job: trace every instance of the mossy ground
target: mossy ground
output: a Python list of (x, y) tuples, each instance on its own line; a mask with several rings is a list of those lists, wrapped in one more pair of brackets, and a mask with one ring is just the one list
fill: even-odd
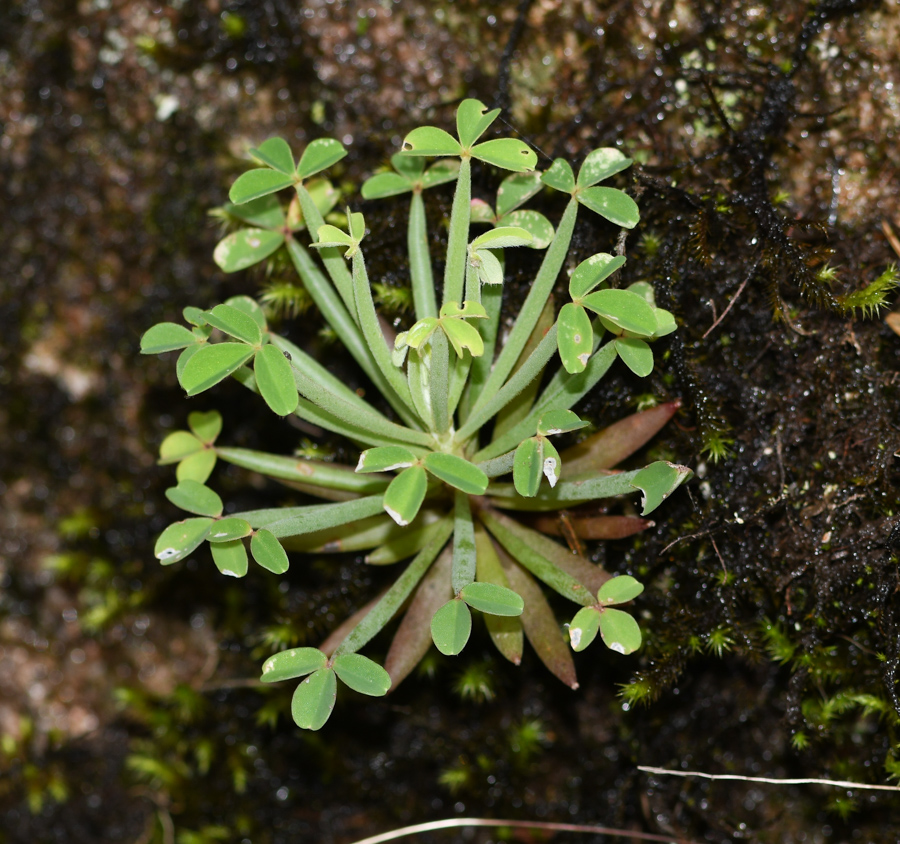
[[(0, 524), (0, 729), (3, 733), (0, 841), (348, 841), (407, 823), (456, 814), (594, 822), (718, 842), (883, 842), (898, 799), (873, 792), (650, 777), (637, 764), (756, 776), (825, 777), (879, 784), (898, 771), (894, 685), (900, 639), (896, 557), (899, 339), (882, 321), (829, 312), (827, 302), (874, 279), (896, 256), (886, 232), (900, 231), (896, 202), (900, 19), (894, 5), (860, 2), (721, 3), (702, 11), (685, 3), (504, 2), (489, 14), (480, 4), (220, 3), (19, 3), (0, 12), (0, 187), (5, 211), (0, 220), (0, 422), (4, 430)], [(152, 560), (152, 537), (174, 516), (162, 493), (170, 478), (152, 462), (157, 443), (192, 410), (219, 407), (232, 444), (296, 447), (304, 434), (275, 423), (236, 387), (187, 403), (175, 387), (171, 362), (137, 357), (140, 332), (184, 307), (255, 289), (259, 280), (220, 276), (210, 258), (217, 235), (205, 212), (222, 201), (245, 143), (279, 132), (296, 144), (325, 133), (342, 139), (352, 151), (339, 175), (351, 193), (411, 124), (447, 121), (464, 94), (507, 105), (506, 120), (549, 159), (619, 142), (635, 159), (642, 226), (627, 239), (628, 279), (649, 279), (681, 323), (649, 383), (613, 377), (582, 408), (601, 425), (633, 409), (640, 393), (683, 400), (684, 408), (653, 445), (654, 453), (692, 465), (698, 478), (663, 507), (649, 533), (593, 549), (595, 559), (650, 584), (639, 604), (648, 641), (640, 656), (625, 660), (595, 649), (579, 656), (580, 691), (559, 687), (529, 656), (518, 670), (489, 654), (485, 637), (381, 702), (346, 698), (323, 734), (300, 735), (285, 720), (287, 690), (264, 695), (247, 683), (272, 644), (312, 642), (371, 593), (381, 576), (352, 558), (296, 564), (287, 578), (224, 583), (204, 558), (173, 572)], [(239, 504), (277, 499), (278, 492), (221, 469), (218, 483)], [(402, 248), (403, 202), (373, 226), (392, 267)], [(588, 223), (575, 244), (573, 260), (610, 247), (618, 232)], [(831, 289), (816, 287), (824, 265), (840, 268)], [(430, 229), (441, 237), (439, 208)]]

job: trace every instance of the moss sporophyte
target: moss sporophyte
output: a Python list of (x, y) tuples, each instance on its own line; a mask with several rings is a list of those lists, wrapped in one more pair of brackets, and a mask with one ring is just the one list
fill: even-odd
[[(237, 178), (223, 213), (242, 226), (219, 243), (214, 258), (224, 271), (242, 270), (283, 250), (322, 317), (384, 399), (383, 411), (363, 398), (300, 347), (269, 329), (262, 307), (241, 295), (209, 309), (185, 308), (187, 327), (173, 323), (156, 324), (142, 338), (142, 353), (180, 351), (175, 372), (190, 397), (231, 376), (260, 396), (272, 411), (341, 435), (360, 451), (355, 466), (218, 445), (222, 420), (217, 412), (189, 414), (189, 430), (172, 433), (161, 443), (161, 463), (177, 464), (177, 483), (166, 496), (192, 516), (169, 526), (156, 543), (156, 557), (166, 566), (184, 559), (206, 541), (220, 572), (241, 578), (248, 573), (248, 556), (275, 575), (288, 570), (290, 552), (365, 551), (369, 565), (405, 564), (391, 587), (336, 630), (320, 648), (298, 647), (274, 654), (263, 664), (263, 682), (303, 678), (293, 697), (292, 715), (299, 726), (318, 730), (332, 713), (338, 680), (364, 694), (383, 695), (406, 677), (434, 643), (443, 654), (460, 654), (470, 637), (473, 610), (482, 615), (491, 639), (504, 657), (518, 664), (527, 638), (549, 670), (574, 689), (577, 684), (571, 650), (584, 650), (598, 633), (610, 649), (626, 655), (640, 647), (642, 633), (629, 613), (613, 607), (638, 597), (643, 588), (632, 576), (614, 576), (545, 535), (564, 533), (551, 513), (565, 511), (566, 531), (583, 539), (621, 538), (652, 524), (638, 516), (600, 514), (596, 500), (640, 493), (645, 516), (691, 475), (687, 468), (662, 461), (626, 472), (614, 468), (646, 443), (676, 411), (677, 403), (664, 404), (628, 417), (559, 453), (553, 440), (587, 425), (571, 410), (619, 360), (641, 377), (652, 372), (651, 341), (675, 329), (673, 315), (655, 306), (652, 286), (642, 281), (622, 290), (609, 284), (626, 259), (601, 252), (579, 263), (568, 276), (569, 301), (555, 314), (551, 294), (565, 263), (580, 210), (584, 209), (628, 229), (640, 220), (635, 202), (621, 190), (599, 184), (632, 163), (615, 148), (589, 152), (577, 174), (563, 158), (539, 174), (534, 153), (516, 138), (480, 139), (499, 113), (470, 98), (458, 107), (456, 137), (437, 127), (422, 127), (409, 132), (389, 171), (376, 174), (361, 187), (366, 201), (409, 193), (408, 266), (415, 321), (391, 342), (386, 339), (366, 269), (363, 214), (348, 210), (345, 225), (332, 213), (339, 194), (320, 173), (347, 154), (337, 140), (314, 140), (296, 161), (286, 141), (273, 137), (249, 152), (259, 165)], [(326, 503), (227, 514), (222, 499), (206, 483), (219, 459), (273, 478)], [(506, 248), (545, 249), (537, 274), (505, 340), (499, 340)], [(440, 300), (433, 279), (423, 191), (455, 181)], [(470, 196), (473, 161), (511, 172), (497, 192), (495, 206)], [(569, 197), (557, 226), (522, 205), (545, 187)], [(565, 638), (544, 594), (541, 583), (579, 606)], [(357, 652), (399, 615), (383, 667)], [(284, 208), (278, 192), (291, 189), (293, 198)], [(544, 377), (557, 354), (562, 365)]]

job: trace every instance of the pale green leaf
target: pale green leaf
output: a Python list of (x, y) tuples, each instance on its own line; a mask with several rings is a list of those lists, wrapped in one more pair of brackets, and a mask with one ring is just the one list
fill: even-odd
[(160, 446), (160, 454), (159, 465), (165, 465), (178, 462), (191, 455), (204, 450), (204, 445), (199, 438), (186, 431), (175, 431), (166, 436)]
[(170, 351), (182, 349), (197, 343), (197, 338), (190, 330), (179, 324), (167, 322), (154, 325), (142, 335), (140, 347), (141, 354), (160, 354)]
[(462, 147), (466, 149), (471, 147), (493, 122), (500, 113), (500, 109), (489, 110), (485, 105), (478, 100), (469, 98), (462, 101), (457, 110), (456, 121), (459, 140)]
[(559, 158), (554, 161), (549, 169), (541, 175), (541, 179), (542, 183), (552, 188), (568, 194), (572, 193), (576, 186), (575, 177), (570, 164), (565, 159)]
[(168, 565), (185, 558), (197, 548), (205, 539), (214, 522), (213, 518), (191, 518), (173, 524), (167, 527), (160, 536), (155, 544), (154, 555), (164, 565)]
[(231, 374), (253, 357), (254, 349), (243, 343), (221, 343), (213, 345), (203, 345), (187, 361), (180, 376), (179, 381), (189, 396), (196, 395), (210, 388)]
[(643, 585), (633, 577), (629, 575), (619, 575), (608, 580), (600, 589), (598, 593), (598, 601), (602, 604), (606, 605), (621, 604), (632, 600), (644, 591)]
[(593, 333), (590, 318), (582, 306), (567, 302), (561, 309), (557, 321), (557, 342), (560, 358), (566, 371), (571, 374), (576, 374), (584, 371), (593, 349)]
[(554, 228), (547, 218), (539, 212), (531, 210), (516, 210), (502, 217), (499, 221), (502, 225), (523, 229), (531, 235), (531, 241), (526, 244), (522, 244), (534, 249), (544, 249), (550, 244), (554, 235)]
[(165, 491), (166, 497), (179, 508), (200, 516), (216, 517), (221, 514), (224, 506), (222, 501), (216, 492), (202, 484), (189, 480), (181, 481), (176, 487), (169, 488)]
[(472, 608), (487, 614), (502, 616), (520, 616), (524, 608), (524, 601), (518, 594), (511, 589), (493, 583), (483, 582), (473, 582), (466, 586), (459, 594), (460, 599)]
[(301, 647), (280, 652), (268, 658), (263, 664), (260, 680), (265, 683), (272, 683), (305, 676), (324, 667), (327, 661), (326, 655), (316, 648), (308, 647)]
[(503, 180), (497, 192), (497, 217), (503, 217), (508, 215), (540, 191), (543, 186), (540, 172), (533, 172), (514, 173)]
[(199, 440), (208, 445), (212, 445), (215, 441), (222, 429), (222, 415), (217, 411), (209, 411), (207, 412), (195, 411), (188, 414), (188, 426), (193, 433)]
[(224, 209), (228, 214), (250, 224), (252, 227), (273, 230), (283, 228), (286, 222), (284, 213), (280, 202), (275, 194), (271, 194), (252, 201), (241, 204), (226, 203)]
[(436, 127), (420, 127), (411, 131), (403, 141), (403, 152), (408, 155), (423, 156), (443, 156), (448, 155), (455, 156), (460, 154), (462, 149), (458, 141), (445, 131)]
[(332, 713), (336, 697), (336, 683), (335, 672), (329, 668), (320, 668), (299, 684), (293, 695), (291, 709), (293, 719), (300, 728), (316, 731), (322, 728)]
[[(457, 160), (441, 160), (433, 164), (424, 174), (421, 179), (423, 188), (425, 189), (449, 182), (455, 180), (458, 176), (460, 164)], [(400, 156), (410, 162), (418, 160), (414, 157)]]
[(460, 599), (453, 599), (442, 606), (433, 616), (431, 622), (432, 638), (438, 650), (445, 655), (457, 655), (463, 650), (469, 638), (472, 624), (471, 613), (467, 604)]
[(583, 305), (609, 321), (622, 330), (645, 336), (652, 336), (657, 326), (657, 322), (654, 307), (650, 305), (640, 296), (627, 290), (615, 289), (603, 289), (589, 294), (582, 299)]
[(226, 517), (218, 520), (211, 529), (207, 539), (211, 543), (229, 542), (237, 539), (241, 539), (250, 535), (252, 531), (250, 523), (243, 519), (235, 517)]
[(291, 366), (281, 350), (272, 345), (265, 345), (257, 352), (254, 362), (256, 381), (260, 394), (274, 413), (280, 416), (286, 416), (295, 410), (299, 402), (299, 397)]
[(176, 481), (192, 480), (202, 484), (206, 482), (213, 470), (217, 461), (216, 452), (212, 449), (205, 449), (181, 460), (176, 469)]
[(275, 574), (283, 574), (289, 569), (289, 562), (286, 552), (275, 535), (270, 531), (260, 527), (253, 535), (250, 544), (250, 552), (257, 564)]
[(227, 304), (221, 304), (206, 312), (205, 316), (208, 324), (250, 345), (258, 345), (262, 341), (260, 327), (254, 319), (239, 309)]
[(537, 426), (537, 433), (544, 435), (553, 435), (575, 431), (589, 425), (572, 411), (567, 409), (557, 409), (548, 411), (541, 416)]
[(405, 469), (393, 479), (384, 495), (383, 508), (396, 523), (402, 526), (409, 524), (416, 516), (424, 500), (427, 487), (427, 479), (425, 469), (421, 466), (414, 465)]
[(248, 558), (246, 549), (241, 539), (236, 539), (232, 541), (211, 543), (210, 548), (214, 563), (221, 574), (239, 578), (244, 577), (248, 571)]
[(294, 164), (292, 155), (289, 145), (282, 137), (272, 137), (263, 142), (258, 148), (252, 148), (248, 151), (255, 159), (284, 174), (292, 176), (294, 172)]
[(605, 253), (598, 253), (581, 262), (573, 272), (569, 282), (569, 294), (574, 299), (580, 299), (588, 294), (600, 283), (625, 264), (626, 260), (624, 256), (615, 256)]
[(504, 226), (495, 228), (476, 237), (471, 244), (471, 249), (494, 249), (530, 245), (533, 239), (530, 233), (523, 228), (512, 226)]
[(502, 284), (503, 280), (503, 266), (498, 258), (490, 251), (486, 249), (484, 250), (475, 252), (470, 260), (474, 265), (479, 279), (482, 284)]
[(259, 328), (260, 332), (265, 332), (267, 328), (265, 314), (263, 310), (254, 299), (245, 295), (237, 295), (226, 300), (224, 304), (237, 310), (252, 318), (256, 323)]
[(627, 168), (632, 164), (632, 160), (626, 157), (618, 150), (614, 148), (602, 148), (591, 151), (584, 161), (578, 173), (577, 185), (583, 188), (592, 186)]
[(516, 491), (521, 495), (527, 497), (534, 497), (538, 492), (542, 475), (542, 453), (541, 440), (535, 437), (522, 441), (515, 451), (513, 470), (513, 478)]
[(646, 515), (653, 511), (660, 504), (679, 486), (691, 477), (693, 473), (686, 467), (667, 462), (661, 461), (649, 465), (635, 474), (631, 481), (632, 486), (639, 489), (643, 492), (641, 515)]
[(537, 155), (529, 146), (520, 140), (509, 138), (504, 138), (484, 142), (476, 145), (470, 150), (473, 157), (484, 162), (500, 168), (518, 172), (534, 170), (537, 160)]
[[(387, 172), (377, 174), (364, 181), (361, 190), (362, 197), (367, 200), (384, 198), (398, 195), (409, 192), (413, 189), (413, 183), (407, 178), (396, 173)], [(413, 157), (409, 160), (418, 160)]]
[(667, 310), (660, 308), (655, 308), (654, 312), (657, 320), (657, 327), (653, 336), (656, 338), (662, 337), (672, 333), (678, 328), (673, 314)]
[(578, 202), (614, 224), (629, 229), (634, 228), (639, 221), (640, 216), (638, 207), (634, 200), (622, 191), (614, 188), (598, 187), (590, 187), (580, 190), (577, 194)]
[(645, 377), (653, 371), (653, 352), (645, 341), (635, 338), (620, 338), (615, 341), (616, 350), (618, 355), (633, 373), (641, 377)]
[(576, 614), (568, 626), (568, 633), (572, 649), (577, 652), (585, 650), (595, 639), (599, 629), (601, 612), (595, 607), (583, 607)]
[(470, 495), (483, 495), (488, 487), (488, 479), (484, 472), (468, 460), (456, 455), (437, 452), (432, 452), (425, 456), (424, 465), (431, 474), (448, 484)]
[(391, 678), (386, 670), (372, 660), (362, 655), (354, 653), (352, 654), (340, 654), (334, 658), (332, 666), (339, 679), (353, 690), (369, 696), (384, 696), (391, 687)]
[(284, 235), (280, 232), (257, 228), (248, 228), (232, 232), (218, 243), (213, 254), (214, 262), (225, 272), (230, 273), (245, 269), (269, 257), (284, 243)]
[(358, 473), (386, 472), (408, 467), (415, 463), (417, 458), (412, 452), (401, 446), (384, 446), (367, 449), (360, 454), (358, 464), (355, 470)]
[(280, 173), (270, 169), (253, 169), (241, 175), (232, 186), (229, 193), (229, 198), (232, 203), (241, 204), (257, 199), (292, 185), (294, 180), (292, 176)]
[(614, 609), (604, 609), (601, 614), (599, 620), (600, 634), (604, 642), (609, 649), (624, 655), (632, 653), (640, 647), (642, 638), (639, 626), (632, 616), (625, 612)]
[(297, 166), (296, 174), (302, 179), (306, 179), (326, 169), (346, 156), (347, 152), (341, 143), (336, 140), (328, 138), (321, 138), (313, 141), (306, 147)]
[(472, 325), (460, 319), (446, 319), (440, 324), (443, 330), (458, 356), (462, 358), (464, 349), (468, 349), (474, 357), (480, 357), (484, 352), (484, 343), (479, 331)]

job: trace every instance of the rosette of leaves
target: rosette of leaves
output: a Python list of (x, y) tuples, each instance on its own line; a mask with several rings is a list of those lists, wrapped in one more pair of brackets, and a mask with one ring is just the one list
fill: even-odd
[[(510, 138), (481, 140), (498, 113), (467, 99), (457, 111), (457, 138), (434, 126), (409, 133), (392, 173), (380, 174), (365, 184), (369, 197), (413, 193), (408, 228), (409, 268), (416, 304), (416, 322), (391, 343), (381, 325), (366, 267), (363, 214), (347, 209), (347, 230), (325, 223), (307, 181), (345, 153), (337, 141), (313, 141), (296, 164), (287, 143), (272, 138), (251, 153), (262, 166), (238, 178), (229, 195), (235, 206), (257, 203), (283, 189), (292, 190), (314, 242), (304, 245), (286, 222), (280, 232), (293, 264), (323, 317), (385, 400), (376, 407), (290, 340), (271, 331), (257, 303), (243, 296), (206, 310), (186, 308), (188, 327), (167, 322), (149, 329), (141, 343), (145, 354), (181, 350), (175, 370), (188, 395), (196, 395), (229, 376), (261, 396), (272, 410), (345, 437), (360, 453), (355, 466), (218, 445), (221, 421), (215, 414), (190, 414), (188, 431), (171, 433), (163, 443), (160, 462), (177, 464), (177, 484), (166, 495), (190, 516), (164, 530), (155, 553), (163, 564), (176, 563), (207, 542), (220, 572), (245, 576), (251, 559), (272, 573), (288, 569), (288, 551), (366, 552), (369, 565), (398, 565), (400, 572), (389, 588), (338, 627), (318, 649), (302, 648), (276, 654), (265, 663), (263, 681), (300, 679), (291, 709), (298, 725), (321, 728), (333, 708), (338, 680), (364, 694), (383, 694), (407, 676), (433, 643), (445, 654), (460, 654), (470, 636), (474, 617), (481, 617), (501, 654), (518, 664), (527, 638), (552, 673), (574, 688), (577, 684), (571, 652), (543, 591), (546, 587), (604, 619), (632, 588), (547, 535), (565, 535), (577, 549), (580, 539), (628, 536), (650, 524), (644, 517), (608, 514), (600, 501), (642, 494), (642, 516), (650, 513), (691, 474), (686, 468), (665, 462), (622, 472), (615, 467), (646, 443), (676, 411), (676, 402), (631, 416), (560, 451), (553, 440), (572, 435), (585, 424), (572, 409), (623, 355), (616, 344), (633, 337), (650, 342), (665, 323), (643, 288), (633, 287), (596, 310), (589, 351), (579, 372), (560, 365), (545, 379), (560, 346), (560, 324), (549, 295), (563, 267), (581, 205), (629, 228), (639, 219), (633, 201), (618, 189), (596, 186), (629, 163), (615, 149), (590, 153), (575, 180), (570, 165), (558, 159), (540, 178), (530, 173), (537, 159), (523, 142)], [(535, 234), (515, 213), (540, 182), (572, 194), (502, 348), (497, 341), (505, 268), (493, 251), (534, 244)], [(207, 482), (217, 459), (257, 472), (321, 499), (321, 503), (229, 513)], [(425, 186), (456, 180), (439, 307), (419, 200)], [(510, 182), (492, 221), (497, 227), (472, 239), (471, 161), (530, 175)], [(397, 618), (382, 668), (358, 652)], [(615, 637), (622, 620), (605, 641), (617, 652), (636, 648), (633, 627)], [(431, 156), (460, 159), (425, 169), (420, 160)], [(572, 304), (581, 308), (602, 280), (583, 290)], [(653, 326), (634, 323), (637, 312), (653, 314)]]

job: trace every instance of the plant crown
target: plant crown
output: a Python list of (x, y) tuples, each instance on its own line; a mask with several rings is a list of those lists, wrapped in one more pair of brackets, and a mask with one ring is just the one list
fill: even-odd
[[(184, 308), (186, 326), (163, 322), (146, 331), (140, 348), (146, 355), (180, 350), (175, 372), (188, 397), (197, 395), (230, 376), (261, 397), (272, 411), (346, 437), (360, 452), (356, 467), (217, 445), (222, 419), (217, 412), (189, 414), (189, 431), (172, 432), (161, 444), (161, 464), (176, 464), (177, 485), (166, 491), (171, 502), (191, 515), (164, 530), (154, 552), (164, 566), (184, 559), (206, 541), (220, 573), (246, 576), (249, 558), (276, 575), (288, 571), (288, 551), (367, 551), (370, 565), (407, 564), (388, 589), (340, 626), (320, 648), (298, 647), (273, 654), (262, 666), (263, 683), (302, 678), (293, 697), (292, 716), (301, 728), (320, 729), (333, 711), (337, 680), (363, 694), (382, 695), (402, 681), (434, 644), (443, 654), (460, 654), (470, 637), (473, 610), (483, 616), (490, 636), (502, 655), (518, 665), (526, 637), (554, 675), (577, 687), (570, 650), (584, 650), (598, 633), (611, 650), (628, 655), (642, 643), (638, 624), (617, 605), (633, 600), (644, 588), (631, 576), (614, 577), (545, 534), (595, 539), (625, 537), (653, 523), (634, 516), (598, 515), (596, 500), (642, 492), (645, 516), (691, 475), (687, 468), (662, 461), (630, 472), (613, 468), (648, 441), (678, 408), (673, 402), (631, 416), (559, 453), (553, 438), (587, 425), (570, 409), (604, 377), (617, 358), (640, 377), (653, 370), (651, 341), (676, 329), (672, 314), (655, 306), (652, 287), (642, 281), (620, 290), (610, 283), (626, 258), (601, 252), (578, 264), (568, 277), (568, 300), (555, 316), (551, 293), (564, 266), (580, 208), (630, 230), (639, 220), (637, 205), (625, 192), (598, 184), (632, 164), (614, 147), (589, 152), (577, 174), (563, 158), (539, 174), (534, 152), (518, 139), (480, 140), (499, 113), (470, 98), (457, 108), (457, 136), (430, 125), (409, 132), (389, 171), (372, 176), (361, 188), (364, 200), (411, 194), (407, 234), (414, 323), (393, 339), (375, 307), (362, 246), (366, 230), (363, 214), (347, 210), (345, 226), (334, 225), (338, 191), (320, 174), (347, 153), (337, 140), (315, 139), (296, 162), (287, 142), (275, 136), (249, 152), (259, 165), (237, 178), (224, 213), (242, 225), (219, 242), (213, 258), (227, 273), (245, 269), (283, 249), (325, 321), (385, 400), (380, 408), (367, 401), (296, 344), (270, 330), (262, 308), (250, 297), (238, 296), (208, 309)], [(207, 481), (218, 459), (268, 476), (327, 503), (230, 513)], [(500, 336), (505, 249), (517, 247), (545, 250), (539, 270), (505, 340)], [(440, 302), (436, 296), (422, 193), (452, 180), (455, 184)], [(471, 196), (472, 160), (513, 172), (500, 185), (495, 206)], [(557, 227), (523, 203), (547, 187), (570, 197)], [(538, 581), (578, 605), (566, 642)], [(400, 613), (402, 617), (382, 666), (358, 652)], [(562, 366), (547, 380), (544, 371), (558, 353)], [(277, 196), (284, 188), (294, 193), (286, 210)], [(298, 235), (305, 228), (313, 240), (307, 249)]]

